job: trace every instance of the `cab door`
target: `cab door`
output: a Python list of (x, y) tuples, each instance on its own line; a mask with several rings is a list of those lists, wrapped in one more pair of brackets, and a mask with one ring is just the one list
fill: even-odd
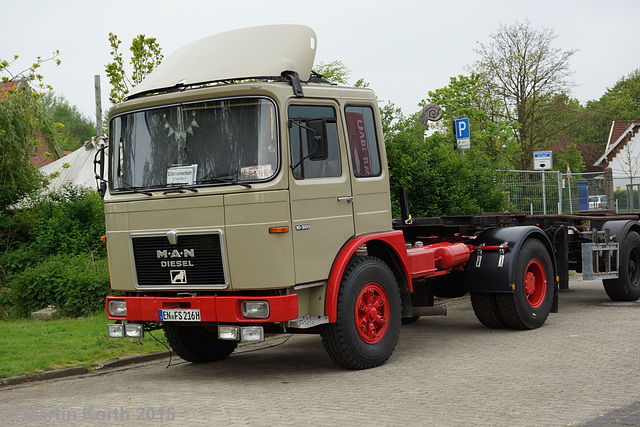
[(388, 230), (392, 230), (392, 218), (390, 198), (389, 178), (387, 171), (386, 153), (382, 147), (384, 143), (381, 139), (382, 131), (379, 126), (380, 120), (376, 118), (379, 114), (374, 104), (347, 104), (344, 111), (348, 140), (348, 147), (350, 158), (352, 187), (354, 200), (353, 202), (355, 231), (357, 235)]
[[(290, 166), (290, 198), (295, 268), (295, 279), (297, 284), (326, 280), (329, 275), (330, 269), (340, 249), (354, 234), (353, 207), (353, 198), (345, 143), (341, 129), (337, 106), (332, 103), (301, 104), (288, 105)], [(318, 151), (318, 138), (324, 138), (326, 145)], [(318, 134), (326, 131), (325, 135)]]

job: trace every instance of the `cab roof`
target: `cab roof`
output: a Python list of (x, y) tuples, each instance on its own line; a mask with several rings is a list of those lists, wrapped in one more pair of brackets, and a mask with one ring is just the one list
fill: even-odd
[(185, 45), (170, 55), (149, 75), (129, 92), (128, 99), (145, 94), (216, 82), (257, 78), (281, 78), (292, 73), (298, 74), (299, 80), (305, 82), (310, 80), (316, 51), (317, 41), (315, 32), (310, 27), (299, 25), (268, 25), (234, 30), (210, 36)]

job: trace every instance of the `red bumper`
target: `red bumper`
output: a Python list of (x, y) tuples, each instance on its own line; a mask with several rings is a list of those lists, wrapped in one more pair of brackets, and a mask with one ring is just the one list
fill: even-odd
[[(107, 296), (106, 301), (108, 319), (113, 320), (142, 321), (159, 321), (159, 310), (181, 308), (200, 309), (201, 322), (252, 323), (268, 323), (292, 320), (298, 317), (298, 302), (296, 293), (291, 295), (260, 297), (230, 296), (165, 297), (146, 296), (142, 297), (127, 297)], [(267, 301), (269, 305), (269, 317), (265, 319), (247, 319), (242, 316), (241, 305), (243, 301)], [(123, 317), (117, 317), (109, 314), (108, 306), (110, 300), (125, 300), (127, 305), (127, 315)]]

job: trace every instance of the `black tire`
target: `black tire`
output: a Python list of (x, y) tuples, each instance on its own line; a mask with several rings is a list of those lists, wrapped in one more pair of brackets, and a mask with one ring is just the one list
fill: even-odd
[(204, 327), (197, 327), (183, 326), (166, 323), (163, 326), (165, 336), (171, 347), (179, 357), (187, 361), (195, 363), (206, 363), (227, 358), (235, 349), (238, 343), (235, 341), (219, 340), (217, 336), (217, 331), (211, 330)]
[(418, 316), (412, 316), (410, 317), (402, 317), (401, 322), (402, 325), (407, 325), (412, 324), (418, 321), (421, 318)]
[(378, 258), (368, 256), (366, 257), (357, 257), (350, 261), (342, 278), (337, 303), (337, 322), (323, 326), (321, 334), (324, 347), (328, 354), (338, 365), (350, 369), (366, 369), (382, 365), (393, 353), (399, 337), (401, 326), (401, 301), (399, 289), (394, 275), (387, 265)]
[(604, 288), (607, 294), (612, 301), (637, 301), (640, 297), (640, 235), (634, 231), (630, 231), (626, 236), (620, 247), (620, 256), (619, 277), (616, 279), (603, 279)]
[(503, 319), (497, 304), (496, 294), (490, 293), (471, 293), (470, 296), (473, 309), (477, 318), (484, 326), (495, 329), (503, 329), (508, 327), (507, 323)]
[(524, 242), (517, 256), (515, 268), (515, 288), (513, 293), (507, 294), (495, 294), (498, 307), (502, 318), (508, 327), (515, 329), (534, 329), (543, 325), (550, 312), (554, 295), (554, 285), (553, 266), (548, 250), (540, 240), (531, 238)]

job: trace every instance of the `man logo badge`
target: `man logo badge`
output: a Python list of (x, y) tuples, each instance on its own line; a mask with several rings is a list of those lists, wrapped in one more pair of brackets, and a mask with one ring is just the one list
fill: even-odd
[(171, 283), (174, 284), (185, 284), (187, 283), (186, 272), (185, 270), (171, 270), (170, 273), (171, 279)]

